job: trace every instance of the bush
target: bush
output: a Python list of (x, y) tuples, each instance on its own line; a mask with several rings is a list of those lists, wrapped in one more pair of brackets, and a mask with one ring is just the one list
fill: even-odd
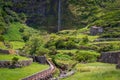
[(99, 44), (99, 46), (98, 51), (101, 52), (113, 51), (120, 50), (120, 43), (108, 43), (104, 44)]
[(66, 47), (66, 42), (63, 40), (57, 40), (55, 45), (57, 49), (65, 49)]
[(100, 54), (96, 52), (92, 51), (76, 51), (76, 54), (74, 56), (75, 59), (80, 62), (95, 62), (99, 56)]
[(4, 38), (1, 34), (0, 37), (0, 41), (4, 41)]
[(19, 58), (17, 57), (13, 57), (12, 60), (12, 64), (14, 64), (18, 63)]
[(82, 43), (85, 44), (89, 42), (88, 36), (86, 36), (82, 38)]
[(42, 56), (49, 53), (49, 50), (43, 47), (39, 48), (38, 49), (36, 52), (37, 57), (38, 56)]
[(50, 46), (52, 47), (49, 47), (50, 52), (48, 53), (53, 55), (57, 54), (57, 51), (55, 46)]
[(68, 61), (66, 60), (71, 60), (72, 59), (69, 55), (63, 54), (59, 53), (61, 54), (56, 54), (54, 57), (54, 59), (63, 60)]
[(18, 57), (14, 57), (13, 56), (12, 61), (16, 61), (15, 62), (19, 60), (19, 58)]
[(35, 35), (31, 36), (29, 40), (26, 44), (24, 50), (26, 54), (31, 55), (43, 55), (48, 53), (48, 49), (47, 49), (44, 47), (45, 43), (43, 40), (45, 40), (39, 35)]
[(73, 58), (68, 55), (64, 54), (59, 53), (61, 54), (57, 54), (53, 57), (53, 61), (57, 66), (57, 67), (61, 68), (63, 70), (71, 70), (72, 67), (73, 69), (73, 67), (76, 63), (76, 61), (72, 59)]

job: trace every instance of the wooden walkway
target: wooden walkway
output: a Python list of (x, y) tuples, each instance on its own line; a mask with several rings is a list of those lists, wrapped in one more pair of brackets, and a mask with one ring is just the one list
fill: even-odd
[(48, 80), (53, 77), (52, 76), (52, 75), (55, 71), (55, 66), (49, 61), (47, 61), (50, 67), (49, 68), (49, 69), (42, 71), (27, 77), (21, 80)]

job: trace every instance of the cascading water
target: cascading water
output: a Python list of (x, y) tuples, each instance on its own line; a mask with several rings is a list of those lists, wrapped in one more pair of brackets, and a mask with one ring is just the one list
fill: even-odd
[(59, 0), (58, 7), (58, 31), (60, 31), (61, 27), (61, 0)]

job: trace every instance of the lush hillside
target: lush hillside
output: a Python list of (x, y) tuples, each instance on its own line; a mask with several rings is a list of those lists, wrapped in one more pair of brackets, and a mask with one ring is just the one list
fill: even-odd
[(79, 17), (79, 22), (81, 22), (81, 24), (86, 25), (90, 25), (88, 26), (92, 25), (103, 26), (107, 27), (105, 26), (109, 27), (114, 26), (118, 26), (119, 22), (119, 19), (120, 15), (118, 13), (120, 12), (119, 10), (120, 6), (119, 5), (120, 1), (118, 0), (86, 0), (88, 1), (80, 0), (70, 0), (70, 8), (73, 14), (77, 16), (75, 17)]
[[(120, 50), (120, 14), (120, 0), (4, 0), (0, 0), (0, 51), (3, 51), (1, 56), (1, 60), (5, 59), (11, 59), (15, 55), (2, 55), (5, 54), (11, 54), (16, 53), (20, 59), (27, 59), (20, 56), (32, 57), (35, 61), (42, 60), (36, 58), (45, 55), (47, 59), (52, 61), (58, 69), (55, 73), (55, 77), (57, 74), (61, 75), (61, 74), (65, 75), (71, 71), (77, 73), (69, 78), (65, 78), (65, 80), (76, 79), (76, 80), (81, 78), (85, 80), (96, 80), (94, 79), (103, 80), (108, 80), (108, 79), (112, 80), (119, 79), (119, 70), (117, 71), (115, 67), (116, 64), (110, 65), (112, 64), (95, 63), (98, 61), (102, 61), (101, 59), (102, 53), (106, 52), (105, 53), (110, 51), (115, 52)], [(8, 69), (0, 68), (1, 73), (0, 74), (0, 80), (4, 73), (7, 74), (3, 77), (9, 76), (7, 77), (13, 80), (10, 76), (15, 75), (14, 79), (19, 79), (44, 68), (39, 67), (40, 64), (31, 64), (33, 65), (23, 68), (18, 68), (14, 69), (15, 71)], [(108, 56), (104, 55), (106, 60), (113, 62), (117, 62), (118, 56)], [(59, 27), (63, 30), (57, 32), (58, 23), (61, 23)], [(34, 69), (28, 74), (29, 69)], [(120, 67), (120, 63), (118, 63), (118, 68)], [(60, 1), (62, 2), (60, 6)], [(93, 32), (95, 34), (90, 34)], [(37, 70), (37, 65), (39, 68)], [(112, 76), (112, 78), (107, 78)], [(98, 71), (100, 68), (100, 72)], [(17, 73), (16, 75), (13, 73)], [(102, 33), (101, 31), (102, 28)]]
[[(62, 2), (61, 7), (61, 11), (62, 29), (64, 29), (79, 28), (87, 26), (95, 25), (105, 27), (114, 27), (119, 26), (119, 20), (120, 14), (119, 16), (120, 9), (119, 11), (120, 5), (119, 7), (120, 0), (85, 0), (87, 1), (81, 0), (61, 0)], [(27, 1), (21, 0), (9, 0), (3, 1), (1, 0), (0, 5), (1, 3), (1, 11), (0, 9), (1, 14), (4, 14), (0, 19), (2, 21), (2, 25), (5, 25), (6, 21), (8, 23), (13, 21), (17, 21), (26, 22), (30, 26), (35, 27), (33, 28), (45, 29), (49, 31), (56, 31), (57, 29), (58, 12), (58, 1), (50, 0), (39, 1), (39, 0), (32, 1), (32, 0)], [(7, 15), (7, 19), (5, 19), (6, 17)], [(0, 29), (3, 31), (5, 30)], [(22, 20), (22, 21), (20, 20), (21, 18)], [(27, 20), (26, 18), (27, 16)]]

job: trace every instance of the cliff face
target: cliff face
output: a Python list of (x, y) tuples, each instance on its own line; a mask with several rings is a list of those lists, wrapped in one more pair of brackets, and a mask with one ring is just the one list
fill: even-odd
[[(57, 22), (58, 16), (57, 18), (58, 14), (58, 1), (60, 0), (11, 0), (13, 4), (13, 7), (12, 8), (15, 12), (20, 13), (25, 13), (27, 15), (27, 19), (26, 23), (30, 26), (33, 26), (38, 28), (42, 28), (42, 27), (50, 30), (50, 29), (54, 31), (57, 30)], [(65, 9), (67, 8), (67, 2), (66, 0), (62, 0), (62, 9)], [(63, 15), (65, 12), (62, 10)], [(49, 28), (47, 27), (48, 25), (49, 27)]]
[[(62, 29), (71, 29), (72, 26), (76, 26), (73, 28), (80, 28), (82, 27), (95, 25), (100, 26), (106, 26), (104, 27), (111, 25), (115, 26), (116, 25), (120, 22), (116, 22), (114, 21), (119, 21), (119, 12), (120, 12), (119, 8), (120, 6), (116, 3), (120, 3), (120, 0), (116, 1), (112, 0), (111, 1), (107, 0), (106, 1), (100, 0), (86, 0), (88, 1), (82, 0), (60, 0), (62, 1), (61, 8), (61, 15), (62, 25)], [(12, 3), (12, 7), (11, 9), (18, 13), (25, 13), (27, 17), (27, 19), (26, 23), (30, 26), (38, 28), (43, 28), (48, 30), (49, 31), (55, 31), (57, 30), (58, 16), (58, 4), (59, 0), (6, 0), (3, 2), (8, 1), (8, 2), (11, 1)], [(112, 9), (112, 13), (111, 11)]]

